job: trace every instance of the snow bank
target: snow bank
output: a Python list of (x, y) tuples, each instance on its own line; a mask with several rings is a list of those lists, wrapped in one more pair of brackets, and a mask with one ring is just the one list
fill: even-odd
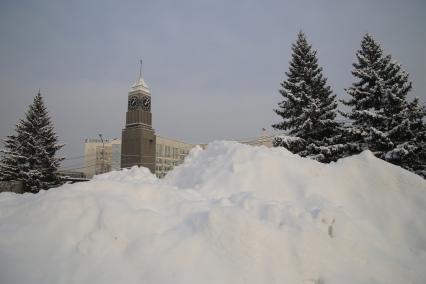
[(377, 159), (369, 152), (327, 165), (293, 155), (284, 149), (272, 149), (243, 145), (231, 142), (214, 142), (206, 150), (194, 149), (184, 163), (162, 180), (158, 180), (143, 167), (100, 175), (90, 182), (68, 185), (34, 195), (0, 194), (0, 283), (269, 283), (426, 283), (426, 182), (421, 178), (400, 168)]

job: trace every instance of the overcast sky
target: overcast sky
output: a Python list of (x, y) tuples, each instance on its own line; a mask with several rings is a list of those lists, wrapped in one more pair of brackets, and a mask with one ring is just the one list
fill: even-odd
[(304, 30), (309, 41), (318, 52), (319, 62), (330, 85), (339, 98), (348, 98), (343, 89), (354, 81), (350, 73), (363, 34), (369, 32), (381, 43), (386, 53), (391, 54), (409, 73), (414, 87), (410, 97), (420, 97), (423, 104), (426, 100), (426, 1), (373, 0), (341, 1), (302, 0), (286, 1), (185, 1), (14, 1), (0, 1), (0, 138), (9, 135), (40, 88), (60, 139), (66, 145), (63, 152), (68, 157), (84, 155), (84, 138), (96, 137), (100, 133), (109, 138), (120, 137), (124, 126), (128, 91), (139, 75), (139, 58), (143, 59), (143, 75), (152, 92), (153, 125), (157, 134), (193, 143), (203, 143), (220, 139), (240, 139), (259, 136), (263, 127), (272, 132), (270, 125), (280, 120), (272, 110), (281, 99), (277, 90), (287, 71), (291, 53), (291, 44), (295, 42), (298, 30)]

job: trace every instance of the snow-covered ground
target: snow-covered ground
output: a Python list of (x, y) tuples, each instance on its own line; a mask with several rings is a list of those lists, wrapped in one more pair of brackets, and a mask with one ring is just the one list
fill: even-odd
[(158, 180), (143, 168), (104, 174), (89, 182), (69, 185), (37, 194), (16, 195), (11, 193), (0, 193), (0, 283), (91, 283), (323, 283), (426, 283), (426, 181), (416, 175), (378, 159), (368, 152), (327, 165), (293, 155), (283, 149), (272, 149), (243, 145), (231, 142), (214, 142), (206, 150), (194, 149), (184, 163), (162, 180)]

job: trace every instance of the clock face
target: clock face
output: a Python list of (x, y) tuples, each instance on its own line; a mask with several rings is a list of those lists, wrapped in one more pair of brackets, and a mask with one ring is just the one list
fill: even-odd
[(130, 96), (128, 102), (128, 108), (131, 110), (133, 110), (137, 108), (138, 104), (139, 101), (137, 96)]
[(144, 110), (146, 111), (150, 111), (151, 101), (150, 97), (148, 96), (144, 96), (142, 99), (142, 105), (141, 105)]

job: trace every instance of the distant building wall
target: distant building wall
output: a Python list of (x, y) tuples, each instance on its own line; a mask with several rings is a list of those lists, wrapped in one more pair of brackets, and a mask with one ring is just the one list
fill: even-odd
[(111, 170), (120, 170), (121, 168), (121, 141), (120, 139), (116, 139), (111, 141), (111, 147), (112, 145), (111, 154)]
[(85, 178), (86, 177), (84, 172), (77, 171), (71, 170), (60, 170), (59, 172), (58, 170), (58, 175), (61, 177), (81, 178)]
[(269, 136), (263, 135), (265, 136), (259, 136), (261, 137), (252, 140), (244, 141), (239, 141), (240, 143), (255, 146), (265, 146), (269, 148), (274, 146), (272, 145), (273, 137), (274, 136)]
[(172, 139), (160, 136), (157, 136), (156, 145), (156, 168), (155, 172), (158, 178), (164, 177), (166, 174), (168, 172), (178, 165), (182, 163), (189, 152), (195, 145)]
[[(87, 178), (91, 178), (92, 176), (113, 170), (121, 170), (121, 139), (105, 140), (103, 145), (101, 139), (86, 139), (85, 144), (85, 168), (84, 172)], [(177, 140), (156, 135), (155, 168), (155, 172), (156, 176), (162, 178), (171, 170), (178, 165), (183, 163), (184, 159), (188, 154), (190, 150), (197, 145), (187, 143)], [(262, 136), (256, 139), (248, 141), (238, 141), (241, 143), (256, 146), (262, 145), (268, 147), (272, 147), (272, 140), (271, 136)], [(208, 144), (201, 144), (200, 146), (204, 149)]]
[(100, 139), (85, 139), (85, 165), (84, 172), (86, 177), (90, 178), (95, 175), (111, 171), (112, 165), (112, 151), (113, 145), (121, 144), (121, 141), (113, 140), (104, 140), (104, 144)]
[(23, 183), (22, 181), (0, 181), (0, 192), (7, 192), (22, 193), (24, 192)]
[[(113, 170), (121, 170), (121, 139), (105, 140), (103, 145), (99, 139), (86, 139), (85, 144), (85, 168), (84, 172), (86, 177), (90, 178), (95, 175)], [(182, 163), (189, 152), (195, 145), (190, 144), (180, 141), (160, 136), (157, 136), (156, 142), (155, 169), (155, 174), (159, 177), (164, 177), (166, 173), (178, 165)]]

